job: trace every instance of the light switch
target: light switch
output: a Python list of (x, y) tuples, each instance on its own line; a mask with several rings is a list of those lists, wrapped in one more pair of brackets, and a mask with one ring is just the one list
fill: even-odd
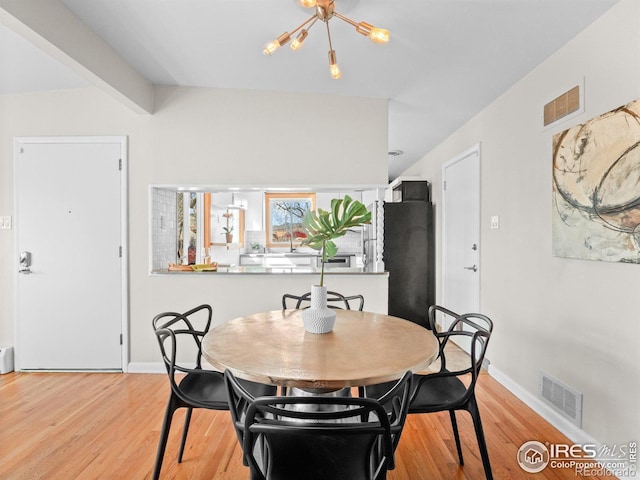
[(12, 217), (10, 216), (0, 216), (0, 229), (11, 229), (12, 227)]
[(490, 224), (490, 228), (493, 229), (499, 229), (499, 216), (491, 216)]

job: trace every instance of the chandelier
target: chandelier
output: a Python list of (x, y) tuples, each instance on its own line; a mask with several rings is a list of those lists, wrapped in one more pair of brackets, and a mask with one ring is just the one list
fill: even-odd
[[(335, 4), (334, 0), (297, 0), (302, 7), (315, 9), (315, 13), (303, 23), (290, 32), (286, 32), (281, 35), (264, 47), (263, 53), (270, 56), (283, 46), (290, 42), (290, 48), (295, 51), (301, 47), (308, 35), (308, 32), (315, 23), (319, 20), (323, 21), (326, 25), (329, 47), (328, 53), (331, 77), (338, 80), (341, 76), (341, 71), (337, 64), (335, 51), (332, 46), (329, 25), (329, 20), (334, 17), (338, 18), (355, 27), (356, 32), (368, 37), (375, 43), (382, 44), (386, 43), (390, 40), (390, 35), (388, 30), (377, 28), (366, 22), (356, 22), (345, 16), (335, 11)], [(292, 42), (291, 39), (299, 30), (300, 33)]]

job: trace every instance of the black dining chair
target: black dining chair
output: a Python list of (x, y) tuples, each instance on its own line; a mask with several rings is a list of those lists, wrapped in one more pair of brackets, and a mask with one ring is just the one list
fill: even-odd
[[(469, 412), (472, 418), (480, 454), (487, 480), (492, 480), (492, 472), (475, 392), (475, 388), (493, 328), (493, 322), (486, 316), (478, 313), (458, 314), (440, 306), (435, 305), (429, 308), (428, 315), (431, 329), (439, 342), (439, 353), (440, 367), (438, 372), (431, 374), (414, 374), (409, 410), (409, 414), (417, 414), (449, 411), (460, 465), (464, 465), (463, 457), (455, 412), (460, 409)], [(445, 348), (450, 340), (456, 343), (465, 343), (470, 349), (468, 364), (454, 370), (448, 370)], [(388, 389), (389, 383), (360, 388), (360, 395), (376, 398)], [(436, 317), (438, 313), (451, 322), (446, 331), (438, 332), (436, 328)]]
[[(364, 306), (364, 297), (361, 295), (356, 295), (346, 296), (334, 291), (327, 291), (327, 305), (329, 308), (344, 309), (350, 310), (355, 309), (362, 311)], [(282, 298), (282, 308), (285, 309), (293, 308), (297, 309), (304, 308), (308, 308), (311, 301), (311, 292), (308, 292), (302, 295), (284, 294)]]
[[(168, 312), (161, 313), (155, 316), (152, 323), (168, 375), (171, 389), (166, 409), (159, 441), (153, 475), (154, 480), (159, 478), (168, 437), (174, 412), (181, 407), (187, 409), (178, 459), (179, 464), (182, 460), (193, 408), (202, 408), (216, 410), (228, 410), (229, 406), (223, 372), (203, 369), (201, 343), (204, 336), (210, 329), (212, 318), (212, 307), (205, 304), (194, 308), (184, 313)], [(275, 395), (277, 387), (244, 381), (242, 386), (255, 395)], [(178, 360), (178, 351), (187, 350), (195, 354), (195, 363), (186, 364)]]
[(303, 478), (307, 480), (381, 480), (386, 478), (387, 471), (393, 468), (394, 445), (400, 437), (407, 413), (411, 376), (410, 371), (380, 400), (367, 398), (308, 396), (302, 397), (254, 397), (240, 385), (232, 373), (227, 370), (225, 374), (231, 406), (230, 410), (239, 441), (243, 449), (243, 463), (249, 466), (251, 480), (288, 480), (294, 478)]

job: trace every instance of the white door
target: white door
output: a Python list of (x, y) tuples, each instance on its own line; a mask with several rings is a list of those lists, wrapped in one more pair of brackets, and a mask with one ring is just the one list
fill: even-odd
[[(479, 306), (480, 265), (479, 261), (480, 241), (480, 186), (479, 173), (480, 158), (479, 145), (456, 157), (443, 166), (443, 237), (442, 242), (443, 260), (443, 306), (458, 313), (478, 312)], [(449, 324), (442, 327), (448, 328)]]
[[(123, 299), (122, 222), (122, 162), (126, 153), (126, 137), (90, 138), (19, 138), (15, 140), (14, 185), (15, 189), (16, 259), (16, 359), (19, 370), (88, 370), (97, 369), (120, 370), (123, 366)], [(28, 267), (19, 264), (20, 256), (27, 257)]]

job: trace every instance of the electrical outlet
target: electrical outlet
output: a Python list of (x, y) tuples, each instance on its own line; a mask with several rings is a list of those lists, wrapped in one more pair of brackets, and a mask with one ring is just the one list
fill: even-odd
[(490, 223), (490, 228), (493, 229), (499, 229), (499, 216), (491, 216)]
[(0, 216), (0, 229), (11, 229), (12, 227), (12, 217), (10, 216)]

